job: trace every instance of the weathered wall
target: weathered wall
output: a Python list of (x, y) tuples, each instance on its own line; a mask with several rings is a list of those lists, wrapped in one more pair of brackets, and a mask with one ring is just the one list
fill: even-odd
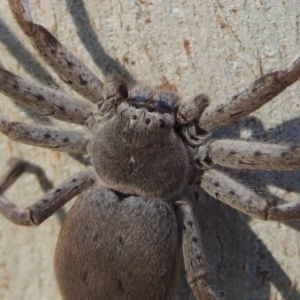
[[(300, 4), (299, 0), (265, 1), (218, 0), (208, 1), (192, 0), (152, 1), (64, 0), (32, 0), (31, 4), (35, 20), (45, 26), (94, 71), (101, 78), (108, 72), (115, 69), (124, 74), (128, 71), (136, 79), (154, 85), (169, 84), (188, 102), (196, 93), (205, 92), (215, 102), (246, 87), (252, 81), (267, 72), (284, 67), (299, 51), (299, 22)], [(267, 223), (251, 219), (202, 194), (202, 200), (197, 206), (212, 274), (212, 284), (224, 299), (263, 299), (300, 299), (300, 255), (300, 226), (296, 224)], [(58, 218), (54, 216), (37, 228), (19, 228), (0, 217), (0, 299), (10, 300), (29, 299), (59, 299), (53, 272), (52, 262), (56, 239), (60, 226)], [(299, 96), (300, 84), (295, 84), (276, 99), (242, 121), (218, 132), (217, 136), (226, 136), (288, 142), (300, 142)], [(42, 62), (16, 25), (11, 15), (6, 1), (0, 1), (0, 63), (8, 70), (26, 78), (47, 82), (58, 82), (63, 89), (68, 90)], [(20, 157), (43, 167), (53, 184), (57, 184), (84, 167), (79, 162), (65, 154), (17, 144), (0, 135), (0, 170), (4, 171), (8, 159), (13, 156)], [(286, 201), (300, 201), (300, 172), (243, 172), (234, 173), (249, 185)], [(34, 175), (23, 175), (5, 195), (23, 207), (32, 203), (43, 193)], [(35, 115), (17, 106), (7, 98), (0, 94), (0, 105), (2, 112), (12, 120), (38, 123), (42, 121)], [(186, 295), (177, 299), (191, 299)]]

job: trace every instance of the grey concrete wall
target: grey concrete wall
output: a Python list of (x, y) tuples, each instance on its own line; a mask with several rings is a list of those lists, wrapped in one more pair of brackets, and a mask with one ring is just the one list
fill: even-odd
[[(282, 68), (299, 52), (299, 24), (300, 2), (296, 0), (285, 1), (197, 0), (148, 1), (68, 0), (32, 0), (31, 4), (35, 21), (45, 26), (66, 46), (70, 49), (100, 77), (113, 70), (123, 73), (129, 72), (137, 80), (154, 85), (171, 85), (187, 102), (196, 94), (204, 91), (214, 101), (220, 101), (225, 97), (243, 89), (254, 80), (267, 72)], [(201, 193), (202, 198), (197, 207), (211, 269), (213, 286), (225, 300), (244, 299), (263, 300), (300, 299), (300, 258), (299, 254), (300, 242), (299, 225), (252, 220)], [(56, 240), (60, 226), (58, 218), (54, 216), (37, 228), (19, 228), (0, 217), (0, 300), (59, 299), (54, 277), (52, 263)], [(300, 84), (295, 84), (281, 95), (242, 121), (216, 133), (216, 137), (229, 136), (235, 138), (245, 138), (300, 143), (299, 108), (299, 98)], [(40, 59), (13, 20), (6, 1), (0, 2), (0, 63), (7, 69), (25, 78), (56, 83), (65, 91), (70, 92), (66, 87)], [(5, 170), (7, 161), (11, 156), (20, 157), (43, 167), (49, 180), (55, 185), (83, 168), (82, 164), (65, 154), (18, 144), (0, 135), (0, 171)], [(281, 201), (300, 201), (300, 172), (243, 172), (232, 173), (248, 185)], [(5, 195), (25, 208), (44, 193), (33, 174), (25, 174)], [(2, 112), (12, 120), (39, 124), (43, 121), (38, 116), (17, 106), (6, 97), (0, 94), (0, 107)], [(184, 290), (177, 299), (190, 299)]]

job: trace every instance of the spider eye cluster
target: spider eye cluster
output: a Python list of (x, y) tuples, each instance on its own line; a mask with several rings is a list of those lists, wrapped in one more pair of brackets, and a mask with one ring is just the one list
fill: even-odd
[(170, 115), (178, 105), (179, 101), (179, 97), (175, 94), (169, 91), (165, 91), (157, 90), (142, 86), (135, 86), (129, 93), (128, 97), (125, 101), (129, 105), (138, 109), (143, 108), (150, 112), (157, 112), (163, 114), (169, 113)]
[(151, 112), (168, 113), (172, 113), (173, 109), (172, 107), (160, 100), (156, 101), (153, 99), (145, 99), (141, 97), (135, 97), (131, 98), (128, 98), (126, 101), (129, 105), (134, 107), (138, 109), (141, 108), (145, 108), (148, 112), (153, 113)]

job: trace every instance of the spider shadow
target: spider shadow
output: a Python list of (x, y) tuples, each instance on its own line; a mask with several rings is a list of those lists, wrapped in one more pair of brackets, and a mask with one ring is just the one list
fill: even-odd
[(296, 289), (288, 276), (276, 260), (263, 242), (252, 230), (249, 226), (249, 222), (251, 219), (244, 215), (239, 213), (230, 207), (212, 198), (202, 191), (200, 193), (200, 201), (195, 204), (198, 218), (203, 238), (204, 246), (208, 261), (212, 279), (211, 283), (222, 299), (229, 299), (236, 300), (241, 299), (248, 300), (252, 299), (267, 300), (271, 299), (271, 283), (275, 286), (285, 300), (293, 300), (300, 299), (300, 292)]
[(99, 38), (93, 29), (87, 12), (85, 8), (84, 2), (81, 0), (66, 0), (66, 3), (75, 25), (77, 29), (77, 33), (82, 43), (90, 54), (95, 64), (101, 69), (102, 73), (106, 76), (112, 73), (120, 75), (126, 80), (131, 83), (135, 83), (135, 80), (125, 67), (118, 62), (105, 52), (102, 46), (99, 41)]

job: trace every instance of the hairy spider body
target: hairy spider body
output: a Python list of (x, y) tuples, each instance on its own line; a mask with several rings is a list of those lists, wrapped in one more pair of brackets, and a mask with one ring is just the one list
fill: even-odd
[[(82, 194), (69, 212), (61, 230), (57, 245), (55, 260), (56, 275), (63, 299), (172, 299), (178, 279), (180, 255), (180, 236), (174, 209), (176, 200), (182, 198), (181, 192), (191, 178), (193, 167), (192, 155), (175, 130), (176, 121), (173, 111), (178, 103), (178, 97), (172, 93), (160, 91), (156, 93), (148, 88), (137, 86), (116, 103), (102, 102), (99, 107), (104, 113), (98, 113), (88, 148), (97, 174), (107, 187), (117, 191), (95, 187)], [(172, 107), (165, 99), (171, 101)], [(86, 257), (90, 258), (83, 264)], [(105, 104), (110, 107), (103, 108)]]
[[(167, 199), (181, 191), (184, 184), (191, 180), (193, 165), (191, 154), (175, 130), (176, 121), (173, 112), (178, 104), (178, 97), (170, 92), (156, 91), (136, 86), (129, 94), (118, 107), (114, 106), (114, 115), (108, 119), (105, 114), (99, 121), (99, 130), (95, 124), (95, 136), (91, 139), (90, 152), (93, 164), (100, 178), (110, 187), (123, 193), (132, 194), (161, 199)], [(110, 109), (108, 114), (112, 114)]]
[[(48, 63), (66, 84), (93, 103), (77, 101), (54, 89), (30, 82), (0, 68), (0, 91), (21, 104), (58, 119), (86, 126), (89, 134), (67, 130), (10, 122), (0, 112), (0, 131), (15, 141), (62, 151), (91, 155), (92, 166), (73, 176), (48, 192), (37, 202), (25, 209), (20, 208), (0, 194), (0, 211), (6, 218), (19, 225), (37, 226), (75, 196), (80, 195), (63, 224), (56, 249), (55, 260), (56, 277), (63, 299), (172, 299), (176, 287), (181, 245), (188, 283), (197, 299), (213, 300), (217, 298), (208, 283), (208, 274), (200, 231), (191, 205), (184, 195), (184, 190), (190, 185), (200, 187), (217, 199), (250, 216), (266, 220), (288, 221), (300, 219), (300, 202), (279, 205), (259, 195), (222, 172), (213, 168), (214, 164), (243, 169), (290, 170), (300, 167), (300, 146), (228, 140), (211, 140), (209, 134), (215, 129), (235, 121), (257, 109), (300, 78), (300, 59), (299, 55), (287, 69), (268, 74), (257, 80), (247, 89), (219, 103), (210, 102), (202, 93), (185, 105), (172, 91), (149, 88), (138, 84), (131, 86), (116, 76), (109, 76), (104, 84), (53, 37), (46, 29), (32, 21), (28, 0), (8, 0), (10, 7), (21, 28)], [(9, 177), (19, 176), (19, 172), (12, 171), (0, 186), (2, 192), (8, 187)]]

